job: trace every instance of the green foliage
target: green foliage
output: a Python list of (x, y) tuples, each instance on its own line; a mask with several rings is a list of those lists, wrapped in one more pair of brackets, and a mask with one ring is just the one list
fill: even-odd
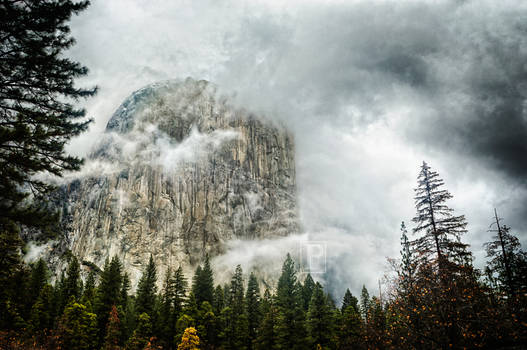
[(81, 289), (80, 268), (79, 262), (75, 256), (72, 256), (70, 260), (65, 279), (64, 283), (63, 296), (62, 298), (67, 304), (71, 298), (76, 301), (79, 301)]
[(139, 315), (137, 328), (134, 331), (126, 346), (126, 350), (143, 350), (149, 342), (152, 335), (152, 326), (150, 316), (144, 312)]
[(186, 329), (190, 327), (195, 327), (196, 322), (193, 318), (185, 314), (184, 314), (177, 320), (176, 327), (176, 334), (174, 337), (174, 341), (175, 343), (179, 342), (183, 335)]
[(30, 327), (31, 332), (38, 335), (42, 334), (46, 330), (52, 330), (54, 321), (53, 302), (53, 287), (49, 284), (45, 284), (41, 289), (39, 293), (38, 297), (36, 301), (33, 305), (31, 310)]
[(311, 275), (308, 273), (304, 281), (303, 287), (302, 289), (302, 293), (304, 304), (304, 309), (307, 313), (308, 310), (312, 295), (313, 291), (315, 287), (315, 283)]
[(197, 323), (197, 330), (200, 335), (201, 339), (201, 344), (203, 348), (214, 348), (218, 345), (217, 332), (218, 334), (217, 325), (217, 318), (213, 311), (213, 309), (209, 302), (206, 301), (202, 303), (199, 311)]
[(349, 289), (347, 289), (343, 298), (341, 309), (341, 312), (344, 312), (347, 308), (351, 306), (355, 309), (355, 311), (359, 312), (359, 307), (357, 298), (353, 296)]
[(266, 289), (263, 296), (261, 304), (261, 313), (263, 316), (263, 318), (258, 329), (258, 335), (256, 341), (255, 348), (263, 350), (268, 349), (274, 349), (276, 344), (277, 340), (275, 329), (277, 325), (278, 313), (278, 308), (274, 305), (274, 301), (272, 296), (268, 289)]
[(278, 315), (274, 331), (276, 335), (276, 348), (281, 349), (304, 349), (306, 345), (305, 314), (303, 310), (303, 302), (301, 285), (297, 283), (297, 279), (293, 260), (288, 253), (282, 268), (282, 273), (279, 279), (276, 294), (276, 304), (278, 311)]
[(157, 277), (156, 267), (152, 256), (150, 256), (149, 262), (144, 271), (142, 276), (139, 281), (137, 289), (136, 302), (136, 310), (139, 314), (146, 313), (150, 316), (152, 316), (154, 310), (156, 298), (156, 293), (157, 289), (156, 285)]
[(53, 221), (54, 217), (49, 216), (46, 209), (29, 200), (30, 194), (37, 199), (43, 198), (53, 187), (34, 177), (37, 172), (45, 171), (60, 176), (64, 170), (78, 170), (82, 162), (78, 159), (65, 154), (64, 147), (71, 138), (86, 130), (90, 121), (83, 120), (85, 110), (74, 108), (71, 101), (90, 96), (95, 93), (95, 89), (88, 90), (75, 87), (75, 78), (87, 74), (87, 68), (67, 58), (64, 52), (74, 44), (74, 40), (69, 34), (69, 21), (72, 15), (80, 12), (88, 6), (89, 1), (48, 0), (50, 1), (4, 1), (0, 10), (2, 21), (0, 53), (0, 122), (0, 211), (5, 219), (28, 226), (37, 226)]
[(23, 327), (22, 316), (25, 304), (19, 304), (16, 300), (21, 287), (16, 283), (20, 275), (24, 273), (24, 266), (20, 256), (20, 250), (22, 246), (22, 242), (19, 236), (19, 229), (14, 223), (5, 221), (0, 218), (0, 287), (0, 325), (0, 329), (11, 329), (17, 324), (16, 328)]
[(96, 315), (87, 311), (86, 306), (75, 302), (67, 305), (61, 318), (60, 321), (58, 333), (62, 344), (62, 348), (81, 350), (95, 349), (97, 344), (97, 328)]
[(39, 296), (40, 292), (47, 283), (48, 279), (49, 272), (46, 264), (43, 259), (39, 259), (33, 266), (31, 271), (31, 275), (28, 287), (29, 302), (28, 303), (29, 306), (33, 305), (33, 304)]
[(212, 304), (214, 300), (214, 287), (213, 274), (208, 255), (207, 254), (203, 267), (198, 266), (195, 273), (192, 284), (192, 291), (196, 299), (197, 304), (201, 305), (202, 302), (206, 301)]
[(493, 277), (496, 282), (496, 287), (509, 294), (511, 298), (523, 294), (527, 291), (527, 284), (525, 276), (527, 276), (527, 254), (521, 250), (521, 245), (518, 238), (514, 234), (510, 233), (510, 227), (502, 224), (495, 209), (495, 229), (492, 230), (495, 234), (489, 242), (485, 243), (488, 258), (490, 258), (487, 266), (489, 274)]
[(358, 310), (351, 305), (343, 309), (340, 317), (338, 329), (338, 348), (343, 350), (356, 349), (361, 349), (363, 340), (363, 326), (361, 316)]
[(103, 271), (100, 277), (100, 282), (96, 292), (94, 309), (97, 316), (97, 322), (99, 331), (98, 336), (99, 345), (101, 344), (106, 334), (106, 328), (108, 321), (108, 316), (114, 305), (119, 305), (120, 300), (121, 278), (122, 278), (121, 271), (122, 267), (118, 257), (114, 256), (110, 261), (106, 261)]
[(215, 287), (213, 309), (216, 314), (219, 314), (224, 307), (225, 305), (223, 288), (219, 285)]
[(257, 331), (259, 327), (261, 319), (260, 298), (260, 293), (257, 279), (253, 272), (249, 277), (248, 285), (246, 295), (247, 314), (248, 322), (248, 343), (247, 345), (249, 349), (253, 349), (253, 343), (256, 341)]
[(369, 293), (365, 285), (364, 284), (361, 292), (360, 307), (360, 312), (364, 321), (368, 322), (369, 316), (370, 302), (370, 298)]
[(88, 274), (84, 288), (83, 294), (81, 300), (84, 305), (87, 305), (87, 303), (94, 304), (95, 298), (96, 289), (95, 288), (95, 273), (92, 269)]
[(308, 341), (312, 349), (319, 345), (323, 348), (334, 348), (334, 344), (335, 322), (334, 315), (328, 304), (328, 301), (324, 293), (322, 286), (317, 282), (314, 288), (309, 306), (306, 323), (308, 334)]

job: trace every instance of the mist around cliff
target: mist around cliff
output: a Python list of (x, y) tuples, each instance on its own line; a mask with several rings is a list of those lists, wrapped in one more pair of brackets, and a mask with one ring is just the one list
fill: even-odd
[(190, 76), (214, 82), (242, 106), (253, 112), (283, 121), (295, 133), (300, 214), (305, 231), (316, 240), (325, 240), (335, 248), (330, 250), (335, 279), (357, 291), (363, 283), (374, 289), (385, 268), (387, 256), (398, 256), (400, 221), (410, 221), (414, 214), (413, 190), (420, 163), (425, 159), (437, 170), (454, 196), (451, 204), (457, 213), (467, 215), (469, 231), (465, 238), (472, 246), (478, 267), (486, 261), (482, 245), (486, 241), (493, 208), (497, 207), (524, 245), (527, 229), (525, 148), (526, 126), (524, 109), (526, 76), (524, 64), (527, 52), (524, 18), (527, 4), (516, 1), (441, 1), (437, 2), (391, 1), (272, 1), (195, 1), (188, 3), (161, 1), (117, 1), (97, 1), (80, 17), (73, 20), (72, 32), (80, 44), (70, 53), (90, 67), (92, 74), (81, 83), (100, 85), (100, 94), (85, 105), (96, 122), (89, 133), (72, 142), (70, 149), (78, 154), (87, 154), (95, 135), (101, 134), (110, 115), (130, 92), (154, 81)]

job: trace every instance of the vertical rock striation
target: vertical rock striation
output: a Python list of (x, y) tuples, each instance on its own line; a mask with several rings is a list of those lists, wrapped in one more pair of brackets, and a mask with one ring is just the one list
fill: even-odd
[(189, 268), (202, 260), (206, 254), (217, 255), (223, 253), (225, 242), (234, 239), (261, 239), (287, 235), (298, 231), (296, 204), (294, 147), (292, 137), (282, 128), (257, 119), (245, 111), (235, 109), (227, 104), (226, 99), (217, 98), (214, 86), (206, 82), (189, 79), (183, 81), (171, 81), (150, 85), (134, 93), (124, 101), (108, 122), (105, 138), (86, 161), (95, 168), (95, 172), (62, 188), (62, 203), (67, 245), (80, 260), (102, 266), (106, 258), (118, 255), (135, 283), (138, 279), (143, 265), (152, 254), (161, 272), (168, 266)]

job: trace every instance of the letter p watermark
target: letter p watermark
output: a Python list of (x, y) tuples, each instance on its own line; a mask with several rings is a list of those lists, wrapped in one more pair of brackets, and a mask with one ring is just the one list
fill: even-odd
[(323, 241), (307, 241), (301, 243), (300, 249), (301, 267), (301, 272), (313, 274), (322, 273), (326, 273), (326, 250), (327, 244)]

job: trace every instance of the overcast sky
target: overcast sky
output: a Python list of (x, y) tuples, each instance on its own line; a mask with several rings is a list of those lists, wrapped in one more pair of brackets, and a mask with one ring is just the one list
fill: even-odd
[(441, 175), (454, 198), (449, 202), (458, 214), (465, 214), (470, 225), (464, 240), (472, 245), (478, 267), (484, 263), (483, 243), (491, 237), (487, 231), (495, 206), (506, 223), (520, 236), (523, 246), (527, 245), (527, 1), (452, 1), (318, 1), (126, 0), (92, 0), (92, 6), (72, 21), (72, 32), (78, 43), (69, 54), (90, 68), (89, 76), (78, 81), (83, 86), (98, 85), (100, 94), (86, 102), (89, 116), (95, 119), (90, 131), (72, 142), (69, 149), (76, 154), (86, 154), (116, 108), (133, 91), (151, 82), (189, 76), (214, 82), (226, 93), (236, 93), (235, 103), (248, 109), (282, 121), (294, 132), (297, 145), (297, 175), (300, 212), (304, 228), (311, 239), (326, 241), (328, 245), (328, 280), (338, 291), (349, 285), (356, 294), (364, 283), (374, 291), (378, 280), (387, 269), (386, 257), (398, 257), (401, 220), (410, 225), (414, 214), (413, 193), (420, 164), (424, 160)]

